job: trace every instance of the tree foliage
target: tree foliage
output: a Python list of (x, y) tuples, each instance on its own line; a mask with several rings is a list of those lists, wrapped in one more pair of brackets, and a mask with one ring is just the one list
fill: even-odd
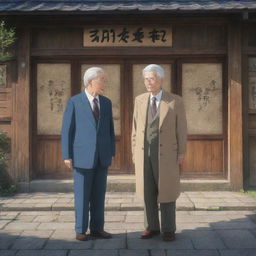
[(7, 171), (8, 165), (7, 166), (8, 157), (10, 153), (10, 140), (6, 135), (5, 133), (0, 132), (0, 195), (4, 195), (3, 196), (14, 194), (17, 190), (17, 187), (13, 182)]
[(7, 60), (12, 57), (12, 55), (9, 51), (10, 46), (14, 43), (16, 39), (15, 36), (15, 29), (13, 28), (7, 28), (6, 25), (4, 21), (0, 21), (0, 61), (4, 61)]

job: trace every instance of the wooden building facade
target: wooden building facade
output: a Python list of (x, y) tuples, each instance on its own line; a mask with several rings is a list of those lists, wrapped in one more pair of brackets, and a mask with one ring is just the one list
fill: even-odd
[(164, 88), (182, 96), (184, 100), (188, 122), (188, 148), (185, 160), (181, 168), (182, 179), (211, 180), (227, 181), (230, 189), (238, 190), (246, 186), (256, 186), (256, 14), (256, 4), (245, 5), (239, 0), (239, 5), (227, 0), (220, 4), (217, 0), (214, 8), (205, 1), (187, 1), (170, 1), (159, 2), (147, 1), (130, 1), (128, 5), (120, 1), (113, 4), (105, 2), (83, 1), (62, 1), (43, 2), (39, 5), (36, 1), (13, 1), (0, 3), (0, 17), (17, 30), (17, 39), (14, 49), (15, 54), (11, 60), (0, 63), (0, 129), (7, 132), (13, 142), (9, 174), (18, 182), (28, 182), (34, 179), (63, 179), (71, 177), (71, 172), (66, 169), (61, 158), (60, 135), (61, 121), (67, 98), (82, 91), (82, 76), (85, 69), (91, 66), (102, 66), (107, 73), (108, 85), (105, 94), (112, 99), (115, 124), (117, 154), (110, 169), (112, 174), (133, 174), (134, 170), (131, 158), (130, 138), (134, 97), (144, 91), (141, 71), (147, 64), (156, 63), (164, 67), (166, 75)]

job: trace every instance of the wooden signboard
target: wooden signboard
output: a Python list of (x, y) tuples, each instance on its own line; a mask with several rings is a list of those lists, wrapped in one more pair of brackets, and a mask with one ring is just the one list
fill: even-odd
[(105, 26), (101, 26), (85, 27), (84, 32), (83, 47), (111, 47), (116, 46), (121, 47), (140, 46), (161, 47), (172, 47), (172, 30), (171, 26), (165, 26), (158, 25), (156, 26)]

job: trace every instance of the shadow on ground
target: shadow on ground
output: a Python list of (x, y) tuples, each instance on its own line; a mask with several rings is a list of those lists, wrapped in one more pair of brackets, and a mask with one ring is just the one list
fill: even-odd
[[(82, 242), (74, 240), (73, 221), (71, 217), (69, 222), (64, 222), (59, 224), (57, 229), (54, 228), (56, 224), (54, 218), (51, 222), (45, 223), (40, 223), (40, 226), (33, 226), (33, 221), (30, 222), (28, 217), (23, 228), (15, 229), (16, 224), (20, 221), (18, 213), (13, 212), (13, 216), (10, 212), (0, 216), (0, 252), (1, 256), (13, 255), (24, 256), (77, 256), (81, 255), (114, 256), (176, 256), (256, 256), (256, 213), (252, 212), (245, 214), (240, 214), (244, 217), (239, 217), (239, 213), (229, 215), (229, 212), (215, 211), (195, 211), (191, 212), (177, 212), (177, 233), (175, 242), (164, 242), (160, 235), (152, 239), (144, 240), (139, 238), (142, 228), (131, 228), (134, 223), (128, 222), (107, 222), (109, 228), (106, 230), (113, 232), (113, 238), (108, 240), (100, 239), (91, 239), (88, 241)], [(136, 218), (141, 219), (142, 215), (133, 215), (136, 223)], [(139, 222), (139, 226), (143, 227), (143, 223)], [(112, 230), (111, 223), (115, 223)], [(52, 225), (52, 229), (48, 228)]]

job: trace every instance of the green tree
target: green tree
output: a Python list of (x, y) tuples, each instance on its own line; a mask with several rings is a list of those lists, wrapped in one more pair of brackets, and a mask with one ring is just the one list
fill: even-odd
[(10, 153), (10, 140), (6, 135), (5, 133), (1, 132), (0, 133), (0, 195), (8, 195), (13, 194), (17, 191), (17, 187), (13, 182), (7, 171), (8, 166), (7, 165), (8, 157)]
[(0, 21), (0, 61), (4, 61), (7, 60), (12, 57), (12, 54), (8, 51), (10, 46), (14, 43), (16, 39), (15, 36), (15, 29), (13, 28), (7, 28), (5, 23), (4, 21)]

